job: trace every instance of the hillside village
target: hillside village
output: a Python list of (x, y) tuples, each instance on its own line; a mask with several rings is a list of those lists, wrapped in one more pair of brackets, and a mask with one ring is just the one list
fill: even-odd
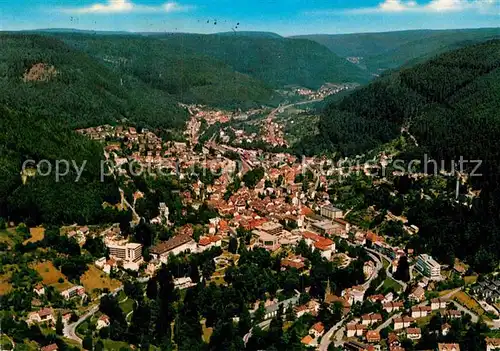
[[(174, 288), (182, 291), (194, 288), (199, 284), (225, 286), (242, 258), (263, 253), (280, 263), (275, 274), (288, 274), (307, 283), (303, 286), (295, 284), (288, 290), (282, 284), (276, 294), (264, 293), (259, 300), (245, 302), (254, 321), (240, 339), (246, 345), (251, 345), (256, 329), (268, 329), (274, 320), (285, 315), (289, 327), (298, 320), (306, 324), (299, 336), (302, 349), (331, 350), (413, 350), (422, 339), (435, 340), (435, 350), (460, 351), (458, 336), (480, 320), (489, 331), (481, 336), (490, 351), (500, 346), (500, 286), (498, 278), (483, 279), (457, 259), (454, 265), (439, 263), (425, 251), (418, 252), (390, 236), (364, 226), (347, 202), (335, 198), (329, 190), (349, 182), (344, 169), (323, 158), (298, 158), (286, 152), (277, 153), (234, 146), (221, 130), (218, 137), (199, 142), (204, 132), (202, 125), (229, 124), (242, 116), (193, 105), (188, 107), (192, 117), (186, 126), (186, 141), (166, 141), (152, 131), (125, 125), (110, 125), (81, 129), (77, 132), (103, 144), (111, 176), (120, 179), (120, 202), (104, 205), (131, 214), (123, 223), (111, 223), (105, 227), (74, 225), (58, 229), (64, 239), (47, 238), (47, 228), (32, 228), (31, 233), (20, 223), (7, 223), (6, 231), (11, 239), (21, 234), (25, 240), (15, 245), (4, 239), (2, 250), (28, 261), (31, 277), (17, 294), (24, 300), (22, 307), (16, 307), (15, 323), (39, 326), (46, 335), (52, 330), (79, 346), (106, 340), (108, 349), (112, 343), (108, 329), (116, 322), (101, 301), (110, 298), (124, 312), (125, 326), (133, 323), (139, 300), (134, 289), (144, 289), (162, 273), (165, 267), (193, 256), (201, 259), (200, 272), (180, 273), (173, 278)], [(149, 204), (146, 210), (142, 209), (146, 200), (154, 196), (152, 190), (132, 186), (142, 176), (155, 178), (168, 177), (177, 185), (170, 200)], [(60, 271), (69, 271), (60, 261), (68, 254), (63, 247), (70, 241), (71, 253), (82, 252), (92, 259), (84, 269), (92, 278), (75, 274), (70, 283)], [(387, 177), (372, 176), (392, 157), (382, 152), (371, 167), (351, 166), (348, 170), (357, 177), (372, 177), (375, 184), (387, 183)], [(387, 223), (398, 222), (407, 237), (417, 235), (419, 228), (407, 224), (404, 217), (388, 213), (382, 220)], [(328, 276), (329, 272), (318, 272), (319, 265), (331, 267), (355, 280), (333, 281)], [(1, 278), (5, 292), (10, 292), (16, 270), (10, 272), (6, 263)], [(46, 261), (60, 278), (46, 277), (36, 265)], [(42, 350), (61, 350), (60, 342), (36, 346)], [(235, 135), (251, 142), (256, 135), (247, 135), (236, 130)], [(146, 228), (154, 228), (158, 234), (152, 241)], [(7, 328), (4, 344), (14, 344)], [(264, 111), (253, 110), (245, 113), (244, 119)], [(273, 140), (264, 140), (267, 144), (287, 145)], [(372, 207), (370, 216), (375, 217), (379, 213)], [(43, 249), (48, 242), (53, 243), (52, 248)]]

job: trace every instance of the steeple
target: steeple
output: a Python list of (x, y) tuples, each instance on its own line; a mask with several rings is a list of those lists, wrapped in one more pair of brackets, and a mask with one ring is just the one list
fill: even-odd
[(332, 294), (331, 292), (330, 279), (328, 279), (326, 288), (325, 293), (325, 295), (324, 299), (327, 300), (327, 297)]

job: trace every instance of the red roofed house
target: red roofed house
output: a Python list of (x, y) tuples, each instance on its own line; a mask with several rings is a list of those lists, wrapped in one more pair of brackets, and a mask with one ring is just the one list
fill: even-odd
[(382, 317), (380, 314), (376, 313), (372, 313), (370, 314), (366, 314), (361, 317), (362, 319), (362, 324), (365, 325), (369, 325), (377, 323), (382, 321)]
[(411, 308), (411, 317), (414, 318), (423, 318), (427, 316), (431, 311), (431, 307), (429, 306), (416, 306)]
[(486, 349), (487, 351), (491, 351), (500, 349), (500, 338), (488, 338), (488, 336), (485, 340), (486, 344)]
[(394, 321), (394, 330), (399, 330), (401, 329), (410, 327), (411, 323), (415, 322), (414, 318), (407, 316), (403, 316), (405, 317), (395, 318)]
[(55, 322), (55, 319), (52, 308), (45, 308), (36, 312), (32, 312), (28, 314), (27, 324), (40, 323), (46, 323), (50, 324)]
[(37, 284), (34, 289), (33, 291), (39, 296), (41, 296), (45, 294), (45, 290), (43, 285), (39, 284)]
[(321, 252), (321, 256), (326, 258), (326, 259), (330, 260), (332, 255), (335, 251), (335, 243), (330, 239), (321, 236), (315, 233), (308, 231), (303, 231), (302, 235), (307, 245), (313, 249), (313, 251), (317, 249)]
[(322, 322), (316, 322), (309, 331), (310, 334), (312, 334), (317, 338), (323, 335), (324, 333), (324, 326)]
[(41, 351), (57, 351), (58, 349), (58, 348), (57, 344), (53, 343), (55, 344), (52, 344), (45, 346), (41, 348)]
[(419, 328), (407, 328), (406, 331), (406, 335), (408, 339), (412, 340), (416, 340), (420, 339), (422, 335), (421, 333), (421, 329)]
[(222, 238), (219, 236), (203, 236), (205, 237), (201, 237), (198, 243), (197, 248), (198, 252), (202, 252), (209, 249), (213, 247), (220, 247), (222, 242)]
[(386, 312), (391, 313), (395, 311), (401, 310), (404, 306), (403, 302), (399, 301), (400, 302), (389, 302), (384, 304), (383, 307)]
[(299, 270), (304, 269), (305, 267), (305, 260), (303, 257), (299, 256), (295, 256), (291, 257), (285, 258), (281, 260), (281, 264), (282, 270), (288, 268), (295, 268)]
[(415, 288), (409, 296), (409, 299), (414, 301), (419, 302), (423, 301), (425, 297), (425, 290), (421, 287), (419, 286)]
[(108, 327), (110, 324), (110, 320), (108, 316), (106, 315), (102, 315), (98, 320), (97, 322), (96, 329), (99, 330), (103, 328)]
[[(439, 343), (438, 346), (438, 350), (441, 351), (460, 351), (460, 347), (459, 344), (455, 343)], [(488, 347), (487, 350), (488, 351), (489, 351)]]
[(312, 344), (314, 340), (310, 335), (306, 335), (301, 341), (301, 343), (309, 347), (309, 346), (313, 346)]
[(363, 335), (367, 329), (366, 325), (358, 324), (348, 324), (347, 327), (347, 337), (352, 337), (356, 336), (359, 337), (363, 336)]
[(366, 338), (367, 342), (372, 343), (376, 343), (380, 342), (381, 338), (379, 331), (373, 330), (367, 331)]
[(445, 309), (446, 307), (447, 301), (446, 299), (436, 298), (431, 300), (431, 308), (432, 310)]
[(297, 317), (298, 318), (299, 318), (305, 314), (308, 313), (314, 316), (316, 316), (319, 311), (320, 307), (320, 305), (317, 301), (313, 300), (310, 300), (309, 302), (304, 305), (298, 306), (294, 308), (295, 313)]

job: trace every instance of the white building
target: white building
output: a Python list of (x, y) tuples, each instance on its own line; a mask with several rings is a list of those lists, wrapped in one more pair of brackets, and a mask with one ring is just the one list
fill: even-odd
[(151, 248), (150, 253), (154, 260), (158, 260), (164, 263), (167, 263), (169, 254), (177, 255), (181, 253), (186, 251), (195, 252), (197, 251), (197, 245), (195, 241), (188, 235), (177, 235), (165, 242), (163, 242)]
[(85, 288), (82, 286), (74, 286), (72, 287), (67, 289), (61, 292), (61, 295), (67, 300), (72, 298), (76, 296), (84, 296), (85, 294)]
[(107, 315), (103, 315), (98, 319), (96, 327), (97, 330), (101, 330), (101, 329), (109, 326), (110, 324), (110, 320), (108, 316)]
[(30, 325), (34, 323), (55, 323), (55, 319), (53, 311), (51, 308), (45, 308), (36, 312), (32, 312), (28, 314), (27, 324)]
[(343, 211), (331, 205), (321, 206), (320, 212), (321, 216), (329, 218), (333, 220), (334, 219), (342, 219), (344, 216)]
[(437, 280), (441, 279), (441, 265), (430, 256), (426, 254), (421, 254), (418, 258), (415, 266), (417, 270), (425, 276), (430, 278), (432, 280)]

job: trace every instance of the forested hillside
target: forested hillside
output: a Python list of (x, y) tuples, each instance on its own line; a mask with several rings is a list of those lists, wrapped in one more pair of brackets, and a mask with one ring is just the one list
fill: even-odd
[(188, 103), (200, 103), (229, 108), (248, 108), (267, 104), (272, 102), (273, 91), (263, 83), (244, 74), (236, 72), (229, 66), (218, 60), (191, 52), (185, 52), (177, 46), (169, 44), (155, 36), (151, 37), (131, 36), (96, 36), (67, 34), (58, 36), (72, 47), (85, 52), (107, 66), (126, 81), (131, 80), (136, 80), (155, 89), (159, 93), (165, 93), (180, 101)]
[[(409, 127), (409, 132), (416, 138), (418, 145), (401, 154), (400, 158), (424, 160), (424, 154), (445, 164), (449, 170), (454, 161), (458, 162), (461, 156), (466, 160), (482, 160), (482, 166), (477, 172), (483, 176), (470, 177), (469, 183), (477, 189), (481, 189), (481, 196), (474, 201), (471, 210), (442, 200), (424, 202), (418, 201), (409, 205), (408, 219), (421, 228), (416, 245), (421, 246), (446, 262), (445, 256), (451, 253), (472, 262), (478, 270), (487, 270), (499, 262), (500, 242), (500, 150), (497, 142), (500, 138), (500, 40), (495, 40), (447, 53), (427, 62), (383, 78), (328, 106), (320, 122), (321, 141), (316, 143), (316, 153), (322, 146), (346, 155), (355, 155), (379, 146), (400, 136), (402, 126)], [(464, 172), (471, 172), (476, 163), (470, 162), (464, 165)], [(306, 150), (314, 141), (308, 140), (304, 142)]]
[(325, 46), (341, 57), (361, 57), (360, 66), (365, 67), (372, 73), (378, 73), (382, 70), (398, 68), (409, 62), (423, 60), (444, 52), (480, 42), (500, 37), (500, 28), (487, 28), (483, 29), (443, 30), (424, 30), (378, 33), (365, 33), (334, 35), (310, 35), (296, 37), (313, 40)]
[(182, 56), (188, 56), (194, 53), (218, 59), (229, 65), (235, 70), (261, 80), (273, 87), (278, 87), (286, 85), (299, 85), (312, 88), (317, 88), (326, 82), (366, 82), (369, 78), (365, 71), (332, 53), (325, 47), (309, 40), (279, 39), (243, 36), (203, 35), (168, 35), (162, 38), (165, 45)]
[[(115, 215), (101, 209), (104, 201), (116, 203), (119, 198), (115, 184), (100, 182), (100, 162), (103, 157), (103, 150), (99, 145), (75, 133), (74, 128), (118, 122), (126, 118), (130, 123), (153, 128), (161, 127), (166, 129), (183, 127), (187, 114), (168, 93), (155, 89), (136, 79), (123, 79), (84, 53), (76, 51), (57, 39), (35, 35), (13, 34), (0, 34), (0, 217), (31, 223), (96, 223), (102, 221), (104, 216)], [(54, 168), (56, 160), (74, 161), (80, 167), (86, 161), (83, 173), (77, 183), (77, 173), (73, 168), (67, 176), (56, 183), (54, 169), (48, 177), (20, 174), (24, 160), (48, 160)]]
[[(41, 115), (34, 115), (24, 112), (17, 112), (0, 105), (0, 217), (18, 221), (23, 220), (30, 224), (43, 223), (97, 223), (109, 215), (113, 216), (112, 212), (103, 211), (102, 204), (105, 200), (115, 203), (120, 199), (115, 184), (100, 181), (100, 162), (103, 157), (102, 147), (64, 126), (55, 118), (51, 119)], [(77, 181), (77, 172), (71, 167), (70, 172), (57, 183), (54, 170), (50, 175), (45, 177), (25, 174), (25, 184), (21, 175), (22, 163), (27, 160), (33, 160), (37, 163), (42, 160), (48, 160), (53, 168), (56, 160), (74, 161), (80, 167), (86, 162), (82, 176)], [(47, 165), (40, 172), (47, 172)], [(105, 221), (113, 219), (109, 216)]]
[(125, 118), (136, 124), (152, 127), (178, 128), (183, 125), (187, 117), (187, 112), (178, 107), (173, 97), (163, 91), (155, 89), (132, 77), (121, 77), (100, 64), (84, 53), (70, 48), (58, 39), (35, 35), (11, 34), (0, 34), (0, 98), (0, 103), (11, 108), (31, 113), (60, 122), (72, 127), (79, 127), (111, 123)]

